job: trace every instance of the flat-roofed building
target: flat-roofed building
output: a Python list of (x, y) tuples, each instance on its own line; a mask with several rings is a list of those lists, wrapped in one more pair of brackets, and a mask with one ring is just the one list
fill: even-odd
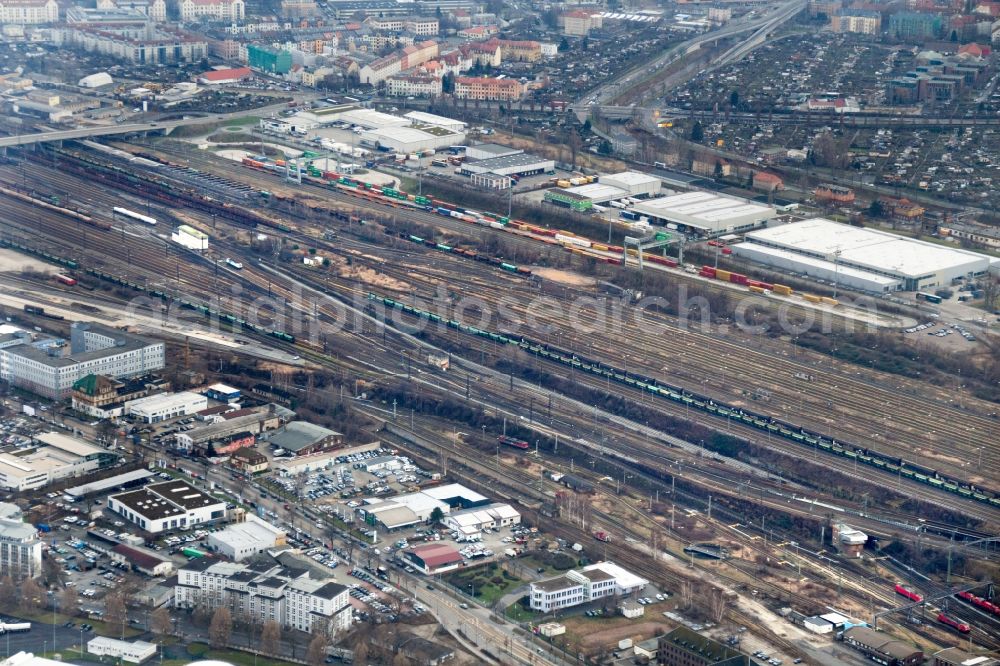
[(205, 558), (199, 558), (189, 562), (179, 570), (175, 590), (175, 607), (189, 609), (200, 605), (212, 609), (224, 606), (233, 609), (234, 614), (245, 614), (261, 624), (272, 620), (284, 627), (312, 633), (325, 629), (331, 636), (351, 628), (353, 612), (347, 587), (331, 579), (313, 579), (307, 570), (282, 566), (271, 562), (231, 563)]
[(648, 217), (651, 223), (676, 225), (680, 231), (700, 236), (712, 236), (725, 233), (737, 233), (761, 227), (778, 213), (773, 207), (754, 203), (746, 199), (724, 196), (702, 191), (695, 191), (686, 193), (657, 198), (641, 202), (632, 206), (632, 211), (642, 216)]
[(249, 513), (244, 521), (232, 524), (221, 530), (208, 535), (208, 547), (233, 561), (239, 562), (266, 551), (286, 544), (286, 535), (284, 531), (273, 525)]
[(107, 508), (148, 532), (157, 533), (167, 530), (187, 527), (224, 518), (226, 514), (226, 503), (199, 490), (182, 481), (169, 482), (152, 484), (138, 490), (109, 496)]
[(420, 111), (410, 111), (402, 116), (411, 120), (414, 125), (426, 125), (442, 127), (457, 133), (464, 133), (467, 126), (466, 122), (438, 115)]
[(87, 652), (93, 655), (102, 656), (107, 656), (130, 663), (139, 664), (156, 655), (157, 645), (143, 641), (136, 641), (132, 642), (101, 636), (97, 636), (87, 642)]
[(820, 218), (806, 220), (747, 233), (744, 242), (733, 246), (734, 254), (823, 279), (840, 279), (839, 274), (851, 275), (847, 271), (857, 271), (859, 276), (880, 289), (857, 286), (866, 291), (920, 291), (950, 286), (955, 278), (984, 275), (995, 265), (1000, 265), (1000, 260), (972, 251), (925, 242), (870, 228), (860, 228)]
[(156, 342), (96, 323), (76, 322), (71, 326), (71, 339), (69, 349), (52, 341), (45, 345), (22, 343), (0, 349), (0, 379), (8, 381), (13, 385), (52, 399), (60, 399), (70, 396), (75, 382), (88, 375), (104, 375), (115, 378), (137, 377), (162, 369), (165, 364), (165, 348), (163, 342)]
[(547, 612), (569, 607), (606, 597), (627, 595), (645, 588), (650, 582), (610, 562), (599, 562), (576, 570), (572, 570), (561, 576), (531, 583), (529, 591), (529, 602), (532, 609)]
[(41, 576), (42, 560), (42, 542), (38, 537), (38, 531), (33, 525), (16, 520), (0, 519), (0, 577), (10, 577), (17, 581)]
[(209, 400), (203, 395), (191, 392), (159, 394), (136, 399), (126, 403), (125, 408), (127, 414), (138, 418), (147, 423), (156, 423), (180, 416), (186, 416), (207, 408)]
[(627, 171), (614, 174), (600, 175), (599, 183), (608, 185), (625, 190), (630, 197), (653, 197), (660, 193), (662, 181), (655, 176), (635, 171)]
[(34, 446), (20, 449), (13, 453), (0, 453), (0, 488), (21, 492), (43, 487), (57, 480), (85, 475), (111, 465), (118, 457), (107, 449), (95, 446), (77, 438), (55, 432), (49, 432), (34, 436)]

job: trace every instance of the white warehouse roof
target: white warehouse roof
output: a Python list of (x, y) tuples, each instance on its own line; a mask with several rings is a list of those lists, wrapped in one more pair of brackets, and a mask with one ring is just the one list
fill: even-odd
[(602, 175), (599, 178), (599, 182), (625, 189), (633, 193), (639, 193), (647, 191), (658, 192), (661, 186), (662, 181), (657, 177), (644, 173), (633, 171), (628, 171), (614, 174)]
[(717, 195), (709, 192), (696, 191), (653, 199), (636, 204), (631, 208), (636, 212), (664, 222), (670, 222), (710, 232), (720, 232), (756, 227), (777, 214), (773, 207), (752, 203), (749, 200)]
[(629, 192), (618, 187), (602, 183), (592, 183), (584, 185), (565, 188), (563, 191), (588, 199), (593, 202), (598, 204), (609, 201), (620, 199), (629, 195)]
[(900, 279), (862, 270), (841, 264), (797, 253), (793, 251), (752, 243), (740, 243), (732, 246), (735, 255), (770, 266), (806, 275), (815, 279), (834, 281), (841, 285), (864, 291), (880, 293), (895, 290), (901, 286)]
[(848, 264), (910, 279), (946, 272), (953, 276), (959, 276), (970, 272), (979, 273), (989, 270), (990, 258), (985, 255), (907, 238), (875, 229), (855, 227), (820, 218), (816, 218), (794, 223), (747, 233), (746, 240), (755, 243), (789, 249), (801, 254), (806, 254), (832, 262), (839, 250), (839, 265)]
[(432, 125), (461, 131), (466, 127), (466, 123), (462, 121), (433, 114), (420, 111), (410, 111), (403, 116), (417, 123)]
[(336, 120), (371, 129), (377, 128), (394, 127), (402, 127), (410, 124), (410, 119), (405, 118), (368, 109), (352, 109), (336, 115)]

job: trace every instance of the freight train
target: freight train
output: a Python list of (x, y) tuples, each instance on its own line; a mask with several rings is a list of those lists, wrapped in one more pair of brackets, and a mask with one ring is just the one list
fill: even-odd
[[(475, 260), (498, 266), (503, 270), (525, 276), (531, 276), (531, 270), (505, 261), (501, 258), (474, 251), (439, 243), (410, 234), (401, 231), (398, 236), (403, 239), (415, 243), (423, 245), (430, 248), (466, 257)], [(391, 233), (388, 229), (385, 233)]]
[(997, 492), (943, 476), (936, 471), (905, 460), (839, 441), (790, 423), (741, 408), (720, 403), (692, 391), (635, 373), (625, 371), (579, 354), (516, 335), (495, 333), (453, 320), (446, 320), (437, 314), (419, 309), (370, 292), (368, 298), (391, 308), (398, 308), (413, 316), (443, 323), (463, 333), (489, 339), (497, 343), (516, 346), (526, 352), (554, 362), (644, 391), (661, 398), (721, 417), (735, 420), (812, 449), (818, 449), (983, 503), (1000, 508), (1000, 496)]
[[(493, 213), (476, 211), (430, 197), (409, 194), (388, 186), (376, 186), (336, 172), (324, 171), (308, 164), (300, 168), (304, 180), (374, 202), (395, 207), (409, 207), (446, 217), (528, 236), (543, 243), (561, 246), (568, 251), (584, 255), (609, 264), (622, 266), (625, 255), (638, 256), (637, 250), (595, 242), (567, 231), (554, 230), (530, 224)], [(749, 291), (760, 293), (767, 291), (791, 296), (792, 288), (754, 280), (740, 274), (734, 274), (736, 279), (729, 279), (730, 272), (721, 271), (724, 275), (717, 277), (713, 268), (709, 274), (703, 269), (701, 275), (748, 287)], [(270, 161), (263, 157), (244, 158), (243, 164), (251, 168), (283, 174), (286, 168), (284, 160)], [(643, 261), (671, 268), (678, 268), (679, 264), (675, 259), (643, 252)], [(823, 299), (824, 303), (836, 305), (835, 301)]]
[[(215, 318), (236, 328), (241, 328), (257, 334), (269, 336), (285, 342), (295, 343), (296, 339), (292, 334), (259, 325), (245, 320), (232, 314), (213, 309), (204, 304), (192, 302), (186, 299), (173, 299), (183, 308), (194, 310), (208, 317)], [(104, 273), (95, 269), (89, 268), (85, 271), (96, 278), (146, 293), (151, 297), (166, 301), (171, 298), (167, 293), (159, 289), (153, 289), (117, 276)]]

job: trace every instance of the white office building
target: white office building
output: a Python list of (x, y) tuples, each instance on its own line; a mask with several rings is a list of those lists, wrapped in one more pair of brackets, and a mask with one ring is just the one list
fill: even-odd
[(208, 407), (208, 399), (203, 395), (191, 392), (181, 392), (177, 393), (153, 395), (126, 402), (125, 407), (126, 413), (137, 417), (147, 423), (156, 423), (177, 417), (196, 413)]
[(101, 636), (98, 636), (87, 642), (87, 651), (91, 654), (98, 656), (109, 656), (130, 663), (139, 664), (155, 655), (157, 651), (156, 645), (143, 641), (130, 642)]
[(269, 563), (249, 565), (221, 562), (205, 558), (193, 560), (179, 570), (174, 602), (176, 608), (191, 608), (202, 605), (212, 608), (226, 606), (239, 616), (245, 615), (262, 624), (267, 621), (275, 621), (284, 627), (311, 633), (325, 626), (330, 635), (346, 630), (351, 626), (353, 615), (348, 588), (332, 580), (313, 580), (308, 573)]
[(35, 578), (41, 574), (42, 560), (42, 542), (38, 537), (38, 530), (32, 524), (12, 520), (0, 519), (0, 577), (10, 577), (16, 580), (23, 580), (29, 578)]
[(466, 536), (478, 534), (485, 529), (491, 529), (520, 524), (521, 514), (509, 504), (498, 503), (486, 506), (469, 509), (452, 513), (444, 517), (443, 522), (446, 526)]
[(226, 502), (206, 494), (182, 481), (171, 481), (148, 485), (138, 490), (112, 495), (108, 499), (107, 508), (148, 532), (157, 533), (167, 530), (188, 527), (224, 518), (226, 514)]
[(531, 583), (529, 594), (531, 608), (543, 612), (550, 612), (607, 597), (627, 595), (644, 589), (650, 582), (610, 562), (599, 562), (557, 577)]
[(154, 342), (113, 328), (90, 322), (77, 322), (72, 325), (69, 350), (61, 341), (49, 340), (30, 344), (26, 342), (0, 348), (0, 378), (18, 387), (52, 399), (62, 399), (69, 395), (75, 382), (88, 375), (103, 375), (115, 378), (138, 377), (165, 368), (165, 347), (163, 342)]

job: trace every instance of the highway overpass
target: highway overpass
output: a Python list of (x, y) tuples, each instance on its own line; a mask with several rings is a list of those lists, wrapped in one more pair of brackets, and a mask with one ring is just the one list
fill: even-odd
[[(223, 121), (250, 116), (267, 116), (288, 107), (287, 102), (258, 108), (223, 114), (204, 114), (181, 119), (99, 126), (62, 130), (54, 130), (0, 137), (0, 149), (8, 147), (58, 141), (148, 132), (158, 132), (167, 133), (177, 127)], [(319, 92), (293, 96), (299, 102), (320, 97)]]

